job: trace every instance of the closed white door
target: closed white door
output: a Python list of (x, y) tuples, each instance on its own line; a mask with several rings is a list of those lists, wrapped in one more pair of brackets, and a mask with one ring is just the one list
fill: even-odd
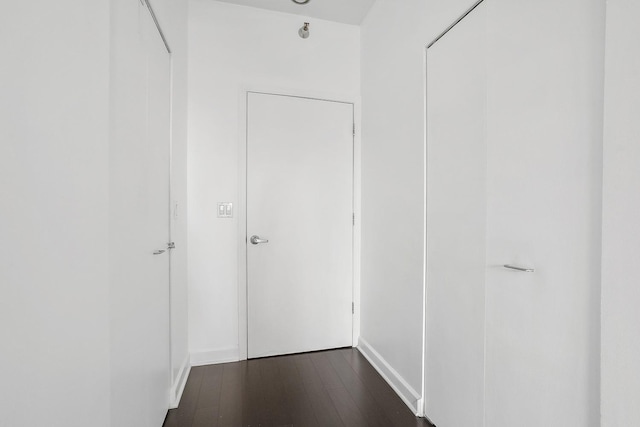
[(121, 17), (123, 25), (114, 30), (114, 58), (112, 71), (114, 92), (112, 114), (114, 133), (110, 149), (111, 180), (110, 184), (111, 288), (111, 415), (112, 425), (127, 427), (156, 427), (162, 425), (169, 406), (170, 366), (169, 243), (169, 183), (171, 67), (170, 56), (147, 8), (139, 3), (115, 2), (113, 11)]
[(351, 346), (352, 342), (353, 114), (353, 104), (288, 96), (248, 93), (247, 140), (247, 210), (248, 356), (252, 358)]
[(146, 356), (146, 382), (150, 421), (149, 426), (162, 425), (169, 406), (170, 371), (170, 257), (168, 244), (170, 239), (170, 155), (171, 109), (171, 58), (157, 29), (151, 20), (147, 20), (147, 100), (147, 142), (148, 188), (149, 194), (148, 205), (147, 240), (157, 255), (153, 256), (148, 278), (149, 296), (143, 309), (147, 334), (144, 340), (144, 345)]
[(573, 29), (561, 43), (549, 35), (541, 44), (539, 26), (529, 24), (532, 19), (549, 20), (546, 7), (524, 0), (492, 0), (482, 3), (428, 50), (427, 275), (426, 414), (439, 427), (474, 426), (500, 427), (569, 426), (598, 426), (599, 264), (600, 207), (597, 124), (592, 126), (597, 95), (587, 83), (573, 84), (577, 75), (597, 81), (597, 73), (584, 67), (585, 58), (595, 55), (581, 34), (588, 34), (592, 21), (587, 12), (566, 5), (556, 10), (564, 27)]
[[(600, 235), (602, 134), (597, 124), (602, 117), (599, 107), (601, 80), (597, 67), (601, 60), (597, 37), (602, 25), (593, 10), (601, 7), (577, 1), (560, 2), (552, 15), (544, 4), (526, 0), (487, 0), (488, 26), (487, 169), (489, 173), (487, 183), (486, 391), (486, 427), (531, 427), (543, 425), (580, 427), (599, 426)], [(562, 30), (540, 32), (540, 28), (551, 26), (562, 21)], [(505, 269), (505, 264), (536, 270), (532, 272)]]
[(438, 426), (465, 427), (482, 426), (484, 406), (484, 345), (486, 246), (486, 86), (485, 13), (484, 6), (479, 6), (452, 30), (427, 50), (427, 109), (428, 113), (427, 158), (427, 350), (425, 361), (426, 389), (425, 403), (427, 417)]

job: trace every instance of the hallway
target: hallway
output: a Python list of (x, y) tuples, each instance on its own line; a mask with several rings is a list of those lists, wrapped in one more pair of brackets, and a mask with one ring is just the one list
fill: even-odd
[(640, 257), (640, 0), (39, 0), (6, 2), (0, 20), (3, 57), (0, 84), (0, 373), (0, 427), (293, 427), (423, 426), (452, 427), (640, 427), (640, 269), (633, 269)]
[(328, 351), (268, 358), (192, 368), (179, 408), (169, 412), (163, 427), (197, 427), (282, 426), (348, 427), (367, 426), (391, 427), (430, 426), (426, 420), (416, 418), (384, 380), (356, 349), (347, 348)]

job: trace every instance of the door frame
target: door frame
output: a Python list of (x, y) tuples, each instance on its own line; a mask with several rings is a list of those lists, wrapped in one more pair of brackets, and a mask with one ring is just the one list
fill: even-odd
[(247, 86), (240, 89), (238, 97), (238, 138), (238, 196), (235, 211), (237, 215), (238, 231), (237, 238), (238, 278), (238, 360), (246, 360), (248, 356), (248, 308), (247, 245), (247, 138), (248, 116), (248, 97), (250, 93), (308, 99), (321, 101), (338, 102), (352, 105), (354, 129), (353, 144), (353, 169), (352, 173), (354, 225), (352, 229), (352, 298), (354, 305), (354, 313), (352, 317), (352, 347), (357, 346), (360, 330), (360, 269), (361, 213), (361, 167), (360, 96), (355, 94), (341, 94), (285, 88), (258, 88)]

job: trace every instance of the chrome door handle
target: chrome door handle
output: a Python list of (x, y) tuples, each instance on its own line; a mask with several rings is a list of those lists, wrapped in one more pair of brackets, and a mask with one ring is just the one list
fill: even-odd
[(159, 255), (165, 253), (163, 252), (167, 252), (164, 250), (158, 250), (154, 252), (153, 255)]
[(270, 241), (267, 239), (262, 239), (258, 236), (257, 235), (253, 235), (252, 237), (251, 235), (250, 241), (253, 245), (257, 245), (263, 243), (267, 243)]
[(535, 272), (535, 269), (533, 268), (522, 267), (510, 265), (509, 266), (508, 264), (503, 266), (504, 268), (518, 271), (523, 272), (531, 273)]

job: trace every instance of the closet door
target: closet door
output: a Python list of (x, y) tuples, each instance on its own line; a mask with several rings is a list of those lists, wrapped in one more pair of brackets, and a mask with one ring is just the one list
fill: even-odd
[[(599, 422), (599, 308), (601, 180), (601, 115), (598, 89), (601, 85), (601, 57), (597, 48), (599, 6), (566, 1), (549, 14), (544, 4), (522, 0), (485, 0), (427, 50), (427, 240), (426, 415), (440, 427), (485, 425), (489, 427), (597, 426)], [(540, 32), (540, 25), (562, 30), (555, 31)]]
[(169, 406), (170, 376), (170, 308), (169, 209), (171, 90), (171, 59), (147, 7), (138, 2), (118, 1), (113, 3), (113, 12), (119, 25), (113, 29), (112, 92), (112, 136), (110, 144), (110, 273), (111, 385), (111, 425), (121, 427), (158, 427), (162, 425)]
[(146, 223), (147, 237), (146, 241), (153, 250), (152, 261), (147, 277), (148, 291), (140, 313), (148, 330), (145, 337), (145, 363), (148, 412), (148, 426), (162, 425), (169, 406), (170, 370), (170, 251), (170, 193), (171, 97), (171, 57), (150, 15), (146, 14), (145, 29), (147, 64), (147, 150), (145, 168), (147, 172), (148, 193)]
[[(595, 2), (562, 1), (550, 15), (548, 4), (523, 0), (487, 0), (488, 26), (488, 69), (487, 138), (488, 142), (486, 336), (486, 423), (488, 427), (599, 426), (599, 303), (601, 131), (597, 124), (602, 116), (598, 106), (602, 55), (598, 48), (599, 19)], [(505, 264), (513, 264), (530, 272), (504, 268)]]
[(426, 416), (438, 426), (482, 426), (484, 405), (484, 365), (486, 241), (486, 150), (485, 127), (486, 123), (485, 6), (479, 6), (453, 29), (427, 50), (427, 292), (426, 402)]

